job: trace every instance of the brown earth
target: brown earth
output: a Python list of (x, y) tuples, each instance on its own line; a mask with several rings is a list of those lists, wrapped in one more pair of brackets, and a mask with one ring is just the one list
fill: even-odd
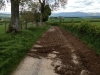
[[(41, 58), (45, 58), (49, 59), (53, 61), (51, 64), (54, 68), (56, 74), (52, 74), (55, 75), (100, 75), (100, 56), (96, 55), (96, 54), (95, 50), (93, 50), (90, 48), (83, 42), (78, 38), (68, 32), (67, 32), (63, 29), (55, 26), (51, 26), (49, 30), (44, 34), (43, 35), (36, 43), (28, 53), (27, 55), (31, 57), (41, 59)], [(34, 75), (44, 75), (42, 74), (31, 74)], [(49, 75), (51, 73), (47, 74)]]

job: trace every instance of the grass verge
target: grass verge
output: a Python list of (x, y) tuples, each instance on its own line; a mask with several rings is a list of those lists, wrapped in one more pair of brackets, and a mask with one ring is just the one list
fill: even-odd
[(45, 27), (33, 28), (29, 28), (28, 30), (24, 30), (19, 33), (15, 33), (5, 34), (1, 36), (0, 37), (0, 75), (9, 75), (15, 68), (20, 62), (22, 59), (30, 49), (35, 42), (40, 38), (38, 37), (42, 37), (40, 36), (50, 27), (48, 26), (43, 26)]
[(73, 23), (69, 25), (65, 25), (65, 24), (60, 25), (61, 27), (68, 31), (72, 33), (81, 39), (90, 47), (95, 50), (96, 50), (97, 54), (100, 55), (100, 27), (93, 25), (90, 24), (92, 23), (84, 21), (79, 24), (81, 25), (76, 25)]

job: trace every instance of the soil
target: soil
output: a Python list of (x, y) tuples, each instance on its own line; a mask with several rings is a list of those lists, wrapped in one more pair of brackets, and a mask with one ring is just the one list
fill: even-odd
[[(63, 29), (56, 26), (51, 26), (36, 43), (27, 54), (27, 56), (25, 58), (14, 72), (12, 75), (100, 75), (100, 56), (96, 55), (96, 51), (90, 48), (82, 41), (78, 38)], [(24, 64), (24, 67), (22, 66), (20, 66)], [(27, 61), (26, 63), (24, 62)], [(26, 67), (25, 69), (25, 65)], [(22, 71), (23, 70), (25, 71)]]

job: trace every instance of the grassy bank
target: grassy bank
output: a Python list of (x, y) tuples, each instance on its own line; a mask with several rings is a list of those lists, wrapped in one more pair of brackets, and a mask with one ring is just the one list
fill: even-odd
[(97, 54), (99, 54), (100, 56), (100, 27), (95, 25), (91, 25), (91, 23), (86, 21), (81, 22), (79, 25), (77, 25), (73, 24), (75, 23), (69, 24), (65, 24), (59, 25), (62, 27), (66, 30), (72, 33), (78, 37), (80, 38), (92, 48), (95, 50), (96, 50)]
[(29, 28), (28, 30), (24, 30), (19, 33), (14, 34), (16, 33), (4, 34), (1, 35), (0, 33), (0, 75), (9, 75), (9, 72), (10, 74), (13, 69), (14, 71), (14, 68), (18, 65), (21, 60), (26, 54), (30, 49), (32, 46), (38, 39), (49, 27), (50, 26), (43, 26), (45, 27), (33, 28)]

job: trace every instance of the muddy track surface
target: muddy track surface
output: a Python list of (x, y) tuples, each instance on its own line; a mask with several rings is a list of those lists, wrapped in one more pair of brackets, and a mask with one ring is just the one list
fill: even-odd
[(63, 29), (55, 26), (51, 26), (46, 33), (43, 34), (43, 35), (36, 43), (27, 54), (27, 55), (22, 61), (18, 67), (13, 73), (12, 75), (100, 75), (100, 56), (97, 56), (94, 50), (90, 49), (87, 45), (78, 38), (67, 32)]

